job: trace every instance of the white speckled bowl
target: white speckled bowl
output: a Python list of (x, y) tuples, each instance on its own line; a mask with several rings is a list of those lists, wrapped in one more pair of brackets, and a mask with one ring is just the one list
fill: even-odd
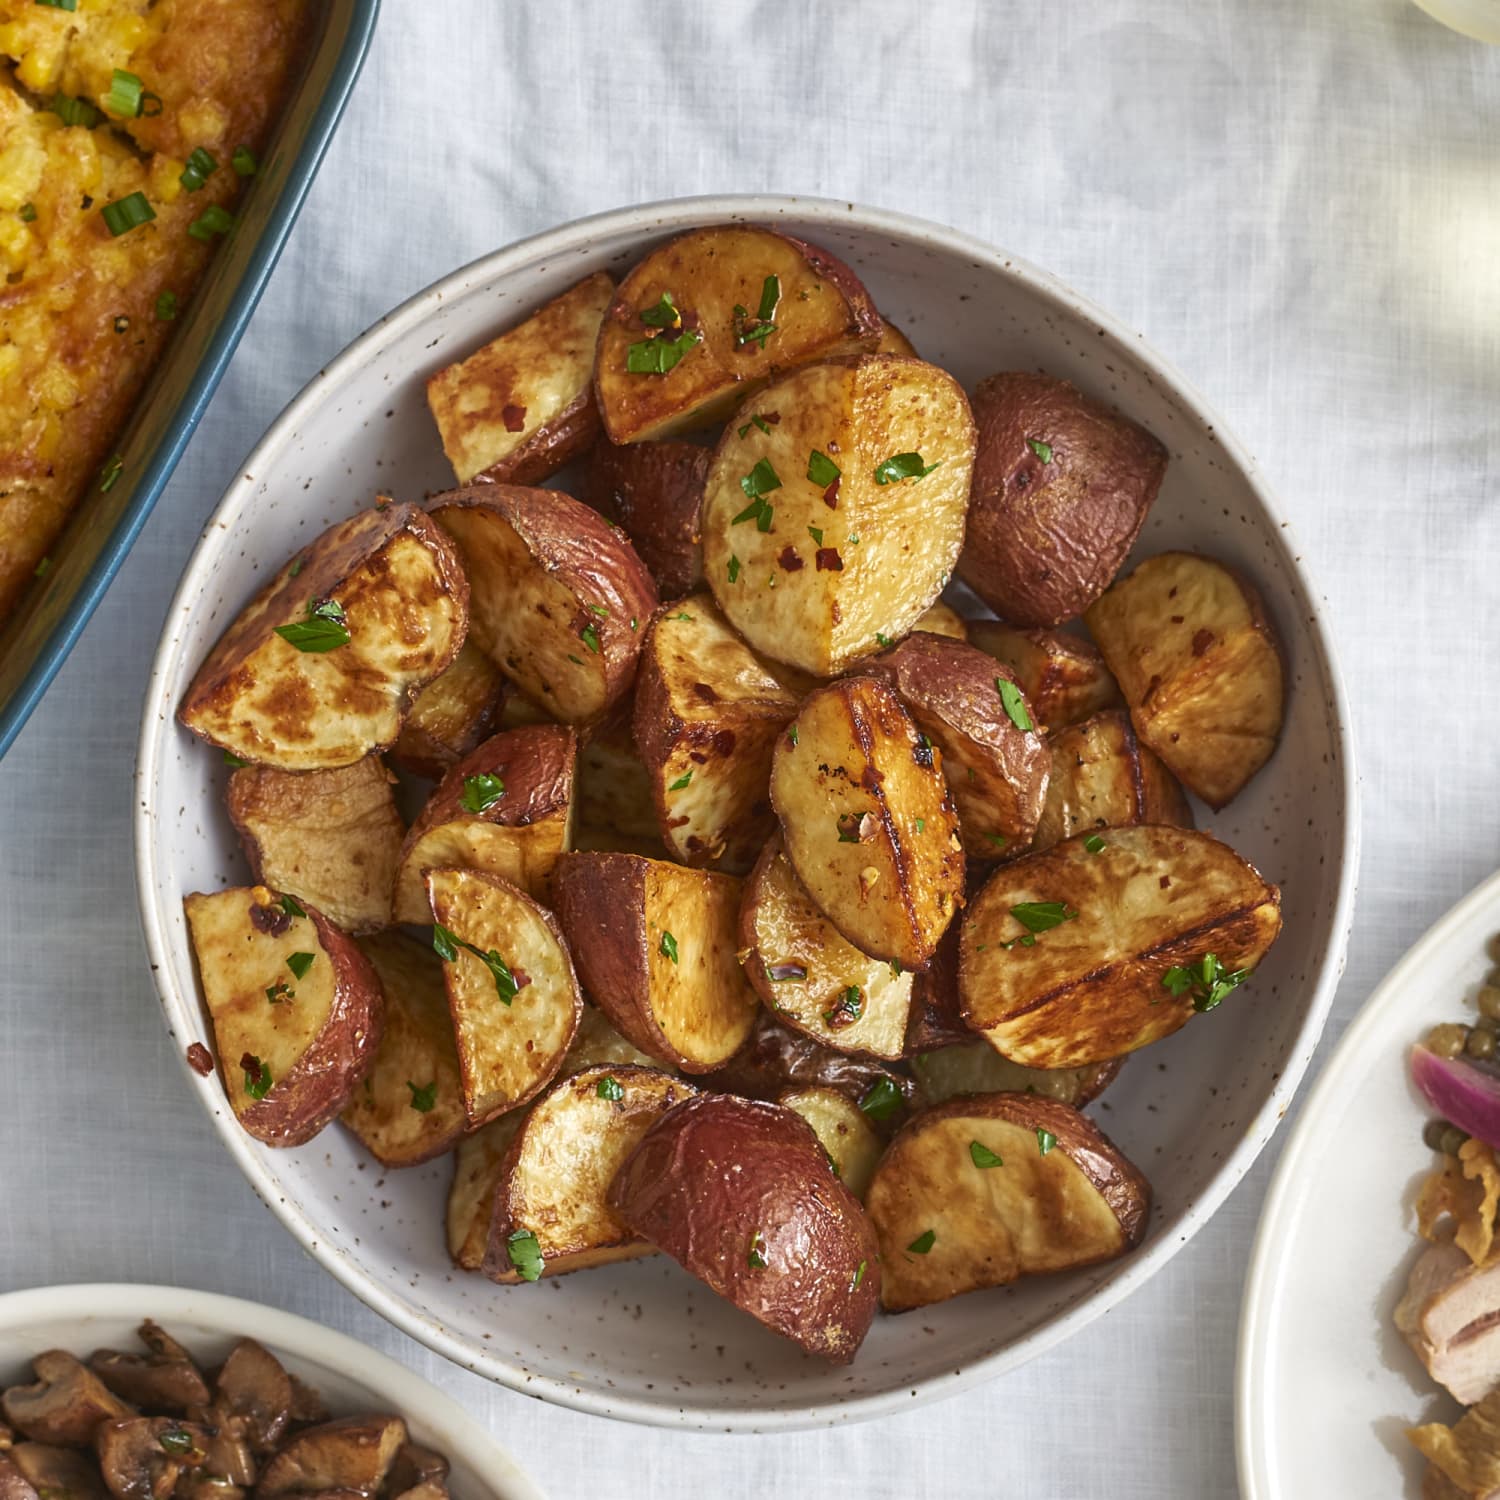
[(90, 1284), (41, 1287), (0, 1295), (0, 1387), (30, 1379), (30, 1359), (46, 1350), (60, 1348), (84, 1358), (100, 1347), (137, 1349), (135, 1331), (147, 1317), (158, 1322), (206, 1366), (220, 1362), (238, 1338), (251, 1335), (272, 1351), (290, 1371), (318, 1391), (335, 1416), (387, 1412), (404, 1417), (414, 1438), (443, 1453), (451, 1464), (453, 1493), (463, 1500), (545, 1500), (541, 1492), (494, 1441), (454, 1401), (388, 1357), (315, 1322), (250, 1301), (174, 1287), (133, 1284)]
[(822, 201), (752, 197), (679, 201), (608, 213), (493, 253), (410, 300), (350, 346), (277, 419), (212, 517), (170, 609), (146, 699), (138, 761), (137, 858), (142, 918), (168, 1025), (180, 1049), (207, 1035), (181, 905), (183, 894), (245, 876), (223, 807), (223, 761), (176, 725), (172, 714), (199, 661), (268, 572), (328, 524), (365, 504), (376, 489), (412, 498), (452, 483), (424, 401), (424, 379), (595, 268), (623, 269), (661, 239), (697, 224), (743, 219), (778, 223), (844, 256), (923, 353), (970, 383), (999, 368), (1039, 366), (1072, 380), (1150, 427), (1172, 450), (1170, 473), (1136, 551), (1199, 547), (1241, 567), (1258, 582), (1287, 647), (1290, 713), (1276, 757), (1226, 813), (1204, 821), (1284, 887), (1285, 931), (1251, 986), (1231, 1003), (1134, 1061), (1096, 1110), (1102, 1125), (1149, 1176), (1157, 1193), (1146, 1244), (1116, 1264), (959, 1299), (916, 1316), (879, 1320), (854, 1365), (836, 1370), (803, 1356), (729, 1307), (663, 1257), (508, 1290), (454, 1270), (445, 1254), (441, 1221), (449, 1164), (384, 1173), (337, 1127), (298, 1152), (267, 1150), (239, 1130), (216, 1080), (184, 1071), (251, 1184), (305, 1248), (373, 1307), (438, 1352), (519, 1390), (605, 1415), (716, 1430), (760, 1430), (856, 1420), (946, 1394), (1014, 1367), (1103, 1313), (1162, 1266), (1222, 1202), (1273, 1132), (1316, 1044), (1343, 963), (1357, 859), (1356, 791), (1348, 718), (1316, 591), (1303, 573), (1281, 516), (1250, 460), (1186, 384), (1128, 332), (1046, 275), (960, 233), (899, 215)]

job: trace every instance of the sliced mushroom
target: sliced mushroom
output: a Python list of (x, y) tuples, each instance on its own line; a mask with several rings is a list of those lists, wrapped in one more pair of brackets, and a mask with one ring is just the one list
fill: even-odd
[(267, 1453), (274, 1449), (283, 1435), (292, 1413), (296, 1392), (293, 1380), (275, 1357), (255, 1340), (246, 1338), (236, 1344), (219, 1372), (216, 1383), (215, 1406), (225, 1417), (239, 1419), (243, 1426), (243, 1436), (256, 1453)]
[(1500, 1382), (1500, 1262), (1476, 1268), (1462, 1249), (1449, 1239), (1427, 1249), (1413, 1267), (1404, 1296), (1396, 1309), (1395, 1322), (1435, 1380), (1466, 1406), (1478, 1402)]
[(207, 1383), (186, 1349), (149, 1318), (138, 1328), (138, 1336), (149, 1352), (143, 1355), (107, 1350), (95, 1351), (88, 1364), (111, 1391), (145, 1411), (184, 1415), (190, 1407), (202, 1406), (211, 1399)]
[(93, 1441), (105, 1484), (116, 1500), (167, 1500), (185, 1471), (202, 1467), (209, 1435), (200, 1427), (174, 1418), (158, 1417), (136, 1417), (104, 1422), (97, 1430)]
[(329, 1421), (331, 1414), (319, 1393), (293, 1374), (290, 1378), (292, 1387), (291, 1416), (292, 1423), (301, 1425), (320, 1424)]
[(70, 1354), (55, 1349), (36, 1356), (33, 1361), (36, 1383), (6, 1389), (0, 1403), (9, 1424), (27, 1437), (41, 1443), (86, 1447), (100, 1423), (134, 1415), (133, 1408), (109, 1391), (100, 1379)]
[(60, 1447), (39, 1443), (20, 1443), (11, 1450), (9, 1459), (39, 1496), (65, 1500), (109, 1500), (93, 1457), (74, 1448)]
[(403, 1491), (392, 1491), (395, 1500), (450, 1500), (449, 1493), (445, 1483), (438, 1479), (429, 1479)]
[(386, 1487), (392, 1496), (400, 1496), (430, 1481), (445, 1482), (451, 1470), (448, 1461), (441, 1453), (413, 1441), (407, 1441), (398, 1451), (387, 1476)]
[(304, 1495), (344, 1488), (372, 1493), (380, 1488), (407, 1436), (406, 1424), (398, 1417), (374, 1416), (340, 1419), (310, 1428), (294, 1436), (265, 1466), (256, 1494), (261, 1498), (293, 1493)]
[(174, 1500), (245, 1500), (246, 1490), (220, 1477), (196, 1471), (189, 1471), (180, 1478), (174, 1493)]

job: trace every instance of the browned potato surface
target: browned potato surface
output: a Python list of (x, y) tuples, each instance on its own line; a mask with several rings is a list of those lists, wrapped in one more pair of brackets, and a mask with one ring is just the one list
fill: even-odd
[(878, 1236), (883, 1274), (881, 1306), (894, 1312), (927, 1305), (976, 1289), (1006, 1284), (1026, 1275), (1059, 1271), (1114, 1258), (1139, 1244), (1145, 1233), (1151, 1191), (1144, 1177), (1085, 1116), (1057, 1100), (1019, 1093), (968, 1095), (921, 1113), (898, 1134), (878, 1166), (866, 1200)]
[(757, 427), (749, 405), (724, 430), (706, 481), (702, 520), (705, 576), (728, 620), (756, 650), (820, 677), (830, 677), (906, 635), (937, 598), (955, 566), (963, 542), (974, 441), (973, 425), (963, 391), (949, 374), (923, 362), (881, 354), (798, 370), (766, 390), (757, 403), (776, 410), (779, 422)]
[(787, 856), (811, 898), (850, 942), (872, 957), (899, 962), (905, 970), (925, 968), (964, 891), (964, 864), (954, 808), (943, 777), (941, 752), (920, 734), (890, 688), (870, 677), (850, 677), (811, 694), (788, 732), (778, 738), (772, 764), (771, 797), (781, 823)]
[(270, 1146), (298, 1146), (312, 1138), (341, 1111), (374, 1060), (381, 1041), (384, 1006), (379, 979), (353, 940), (313, 908), (255, 886), (186, 896), (184, 906), (215, 1041), (219, 1071), (232, 1109), (248, 1133)]
[(435, 921), (434, 945), (444, 959), (444, 977), (456, 1038), (467, 1123), (471, 1129), (530, 1100), (557, 1074), (577, 1027), (581, 1003), (572, 963), (552, 915), (501, 877), (472, 870), (432, 870), (425, 879)]
[(577, 827), (575, 837), (581, 839), (585, 833), (602, 840), (621, 840), (614, 847), (625, 848), (638, 841), (654, 856), (660, 852), (660, 831), (653, 794), (652, 780), (637, 751), (632, 732), (632, 703), (622, 702), (604, 721), (590, 727), (579, 750), (576, 787)]
[(1046, 794), (1050, 757), (1027, 700), (1012, 674), (981, 650), (941, 636), (918, 632), (860, 668), (890, 683), (920, 732), (941, 750), (944, 774), (957, 808), (962, 839), (971, 857), (990, 857), (1025, 846), (1033, 836)]
[(599, 1064), (558, 1081), (531, 1107), (502, 1164), (495, 1192), (483, 1271), (491, 1279), (508, 1285), (571, 1272), (651, 1253), (652, 1247), (627, 1227), (607, 1201), (607, 1192), (617, 1171), (653, 1122), (678, 1101), (697, 1092), (691, 1085), (660, 1070), (617, 1064)]
[(554, 875), (555, 906), (589, 997), (627, 1040), (658, 1061), (690, 1073), (704, 1073), (724, 1064), (747, 1040), (760, 1007), (736, 960), (736, 922), (742, 883), (732, 877), (623, 853), (568, 853), (559, 860)]
[(500, 720), (506, 701), (506, 680), (480, 649), (467, 639), (451, 665), (417, 695), (388, 758), (401, 770), (433, 780), (440, 779), (454, 763), (501, 727)]
[(748, 647), (725, 620), (710, 595), (702, 594), (661, 607), (646, 634), (637, 683), (634, 716), (635, 741), (651, 780), (659, 824), (668, 852), (684, 863), (741, 873), (749, 868), (777, 824), (768, 793), (773, 744), (796, 713), (803, 683), (785, 667), (774, 667)]
[(874, 352), (918, 359), (917, 351), (904, 333), (887, 319), (882, 318), (882, 327), (880, 337)]
[(1257, 591), (1244, 577), (1223, 564), (1202, 555), (1177, 552), (1150, 558), (1108, 591), (1088, 612), (1088, 624), (1121, 687), (1139, 736), (1188, 788), (1217, 810), (1227, 804), (1270, 757), (1281, 732), (1284, 709), (1284, 676), (1280, 644)]
[(918, 1083), (924, 1105), (940, 1104), (961, 1095), (1005, 1092), (1037, 1094), (1080, 1109), (1100, 1095), (1120, 1072), (1124, 1058), (1073, 1069), (1049, 1070), (1023, 1067), (1004, 1058), (986, 1041), (976, 1039), (913, 1056), (909, 1063)]
[(471, 637), (525, 696), (561, 722), (582, 723), (598, 719), (629, 690), (645, 625), (657, 604), (655, 586), (625, 536), (588, 507), (561, 492), (506, 485), (478, 485), (435, 498), (432, 515), (456, 540), (472, 585)]
[(634, 1065), (645, 1068), (658, 1068), (657, 1061), (634, 1046), (620, 1034), (597, 1007), (586, 1003), (576, 1033), (561, 1070), (564, 1075), (602, 1064)]
[(895, 1059), (903, 1056), (914, 975), (895, 963), (869, 957), (850, 944), (818, 909), (795, 874), (778, 834), (770, 841), (745, 885), (739, 920), (739, 937), (745, 973), (764, 1003), (785, 1022), (833, 1048)]
[(1040, 852), (1075, 834), (1101, 834), (1104, 829), (1141, 824), (1167, 824), (1192, 828), (1194, 819), (1183, 791), (1155, 754), (1140, 744), (1124, 710), (1107, 711), (1050, 736), (1051, 770), (1046, 800), (1030, 852)]
[(615, 291), (612, 278), (603, 271), (594, 273), (539, 309), (535, 314), (461, 361), (438, 372), (427, 381), (427, 399), (458, 483), (466, 485), (477, 480), (529, 485), (549, 476), (586, 451), (600, 427), (592, 387), (593, 358), (601, 323)]
[(1167, 465), (1167, 451), (1149, 432), (1060, 380), (1033, 371), (992, 375), (976, 388), (973, 405), (979, 436), (967, 534), (958, 574), (1001, 617), (1018, 627), (1050, 627), (1078, 617), (1105, 590), (1123, 563), (1159, 490)]
[(1280, 930), (1279, 892), (1227, 846), (1204, 834), (1161, 825), (1112, 829), (1096, 852), (1083, 834), (999, 868), (964, 915), (960, 949), (960, 997), (966, 1021), (1008, 1059), (1034, 1068), (1079, 1068), (1118, 1057), (1179, 1030), (1196, 1012), (1213, 1008), (1258, 964)]
[(547, 900), (555, 859), (571, 842), (576, 741), (574, 730), (560, 726), (535, 726), (497, 734), (469, 753), (446, 774), (408, 832), (400, 852), (395, 888), (396, 921), (420, 924), (431, 920), (424, 880), (426, 871), (440, 867), (481, 869), (502, 877), (538, 900)]
[(187, 729), (244, 761), (296, 772), (349, 765), (394, 742), (411, 697), (445, 670), (460, 649), (468, 622), (469, 588), (452, 541), (417, 506), (386, 503), (332, 526), (275, 576), (235, 620), (200, 667), (178, 710)]
[(620, 286), (600, 332), (595, 375), (597, 397), (605, 429), (616, 445), (668, 437), (719, 419), (768, 380), (793, 367), (875, 347), (883, 323), (858, 278), (839, 260), (817, 247), (765, 227), (726, 225), (693, 230), (656, 250), (637, 265)]
[(703, 579), (700, 512), (712, 450), (694, 443), (675, 440), (614, 445), (602, 437), (594, 446), (580, 496), (608, 520), (623, 529), (653, 577), (663, 598), (678, 598), (701, 586)]
[(777, 1102), (799, 1115), (812, 1127), (827, 1155), (836, 1175), (857, 1198), (863, 1200), (883, 1149), (883, 1143), (858, 1105), (842, 1092), (827, 1086), (787, 1089)]
[(810, 1352), (842, 1364), (852, 1360), (873, 1319), (881, 1281), (874, 1232), (852, 1193), (836, 1177), (814, 1132), (798, 1115), (778, 1105), (708, 1094), (678, 1103), (649, 1128), (614, 1180), (608, 1201), (629, 1225), (742, 1310)]
[(495, 1191), (510, 1145), (526, 1119), (526, 1111), (518, 1109), (503, 1115), (464, 1137), (458, 1144), (454, 1157), (454, 1171), (445, 1206), (445, 1231), (447, 1247), (453, 1262), (465, 1270), (480, 1271), (488, 1245), (490, 1220)]
[(256, 881), (292, 894), (316, 907), (348, 933), (371, 932), (391, 924), (391, 893), (405, 828), (395, 802), (392, 777), (377, 753), (347, 766), (325, 771), (289, 772), (265, 766), (243, 766), (229, 777), (227, 808)]
[(1097, 648), (1083, 637), (1057, 631), (1019, 630), (998, 620), (968, 620), (968, 640), (1006, 667), (1021, 687), (1039, 725), (1052, 733), (1123, 703), (1118, 687)]
[(914, 630), (962, 641), (968, 641), (968, 626), (964, 619), (946, 603), (939, 600), (918, 618)]
[(375, 971), (384, 999), (384, 1032), (372, 1066), (339, 1118), (382, 1165), (393, 1168), (417, 1165), (451, 1148), (467, 1128), (459, 1063), (441, 963), (430, 947), (393, 931), (362, 938), (358, 946)]

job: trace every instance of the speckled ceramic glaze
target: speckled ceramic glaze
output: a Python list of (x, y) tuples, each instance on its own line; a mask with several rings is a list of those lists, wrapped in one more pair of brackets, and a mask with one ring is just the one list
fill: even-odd
[(289, 1371), (317, 1390), (335, 1416), (387, 1412), (403, 1416), (413, 1437), (443, 1453), (452, 1464), (452, 1493), (468, 1500), (545, 1500), (541, 1492), (494, 1441), (449, 1398), (393, 1360), (315, 1322), (250, 1301), (172, 1287), (135, 1284), (88, 1284), (36, 1288), (0, 1295), (0, 1386), (29, 1378), (29, 1361), (39, 1352), (60, 1348), (84, 1357), (103, 1347), (137, 1349), (136, 1330), (147, 1317), (159, 1323), (207, 1367), (221, 1362), (237, 1339), (248, 1334), (272, 1350)]
[(235, 1125), (218, 1080), (185, 1073), (250, 1182), (301, 1244), (359, 1295), (412, 1335), (464, 1365), (530, 1394), (626, 1419), (746, 1431), (848, 1421), (902, 1408), (1006, 1371), (1096, 1318), (1160, 1268), (1220, 1204), (1273, 1132), (1317, 1041), (1343, 960), (1356, 864), (1355, 784), (1346, 710), (1319, 606), (1280, 514), (1249, 460), (1182, 380), (1124, 329), (1043, 274), (955, 231), (841, 203), (778, 198), (688, 200), (604, 214), (495, 253), (410, 300), (354, 343), (290, 404), (251, 456), (210, 522), (171, 606), (146, 701), (138, 764), (137, 851), (142, 917), (167, 1021), (180, 1053), (207, 1033), (181, 906), (182, 895), (246, 876), (223, 806), (223, 758), (189, 738), (172, 716), (197, 664), (262, 581), (298, 547), (381, 491), (412, 499), (452, 483), (424, 398), (424, 380), (596, 268), (622, 271), (664, 238), (701, 222), (766, 221), (825, 245), (850, 263), (921, 352), (969, 384), (998, 369), (1041, 367), (1112, 403), (1156, 433), (1173, 455), (1166, 482), (1135, 553), (1199, 547), (1245, 570), (1259, 585), (1286, 645), (1290, 699), (1285, 732), (1273, 761), (1224, 814), (1199, 818), (1283, 886), (1285, 930), (1251, 985), (1222, 1008), (1132, 1061), (1093, 1113), (1154, 1184), (1155, 1202), (1145, 1245), (1113, 1265), (970, 1296), (903, 1317), (879, 1319), (854, 1365), (836, 1370), (797, 1353), (660, 1257), (529, 1286), (499, 1288), (448, 1263), (441, 1222), (449, 1162), (386, 1173), (337, 1126), (300, 1151), (267, 1150)]

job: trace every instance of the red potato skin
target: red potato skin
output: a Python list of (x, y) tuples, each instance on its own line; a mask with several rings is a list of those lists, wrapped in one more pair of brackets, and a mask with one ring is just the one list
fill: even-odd
[(551, 422), (540, 428), (504, 459), (475, 475), (473, 484), (498, 483), (528, 486), (547, 478), (588, 451), (600, 431), (600, 417), (591, 384)]
[[(956, 572), (1002, 618), (1019, 627), (1052, 627), (1079, 616), (1113, 580), (1135, 541), (1163, 479), (1168, 461), (1167, 451), (1153, 435), (1062, 381), (1037, 372), (996, 373), (978, 385), (971, 403), (979, 436), (965, 544)], [(1047, 463), (1028, 445), (1033, 439), (1051, 447), (1051, 461)]]
[(935, 951), (929, 969), (915, 976), (906, 1034), (906, 1056), (977, 1040), (979, 1035), (964, 1024), (958, 999), (958, 972), (959, 938), (962, 920), (962, 916), (947, 929)]
[(681, 440), (649, 440), (618, 446), (601, 437), (594, 447), (583, 484), (582, 500), (626, 533), (655, 580), (662, 598), (677, 599), (694, 591), (703, 581), (700, 513), (712, 449)]
[[(810, 1352), (842, 1365), (852, 1360), (870, 1327), (880, 1297), (876, 1232), (852, 1194), (834, 1174), (813, 1130), (797, 1114), (780, 1106), (721, 1095), (700, 1095), (672, 1107), (650, 1128), (612, 1183), (608, 1201), (625, 1222), (742, 1310)], [(748, 1263), (752, 1246), (767, 1264), (758, 1268)]]
[[(572, 727), (535, 724), (494, 735), (463, 757), (445, 774), (407, 834), (400, 863), (419, 838), (430, 829), (452, 821), (476, 818), (503, 827), (525, 827), (567, 806), (573, 792), (577, 737)], [(501, 773), (508, 793), (482, 812), (475, 815), (463, 806), (464, 782), (470, 776)], [(513, 788), (525, 796), (511, 795)]]
[[(273, 1084), (263, 1099), (251, 1103), (237, 1118), (248, 1133), (270, 1147), (297, 1147), (312, 1139), (336, 1118), (374, 1061), (383, 1035), (384, 995), (378, 976), (354, 940), (315, 909), (302, 903), (307, 916), (314, 924), (320, 946), (338, 975), (332, 1006), (322, 1031), (289, 1072)], [(219, 1058), (221, 1071), (239, 1065), (236, 1059)]]

